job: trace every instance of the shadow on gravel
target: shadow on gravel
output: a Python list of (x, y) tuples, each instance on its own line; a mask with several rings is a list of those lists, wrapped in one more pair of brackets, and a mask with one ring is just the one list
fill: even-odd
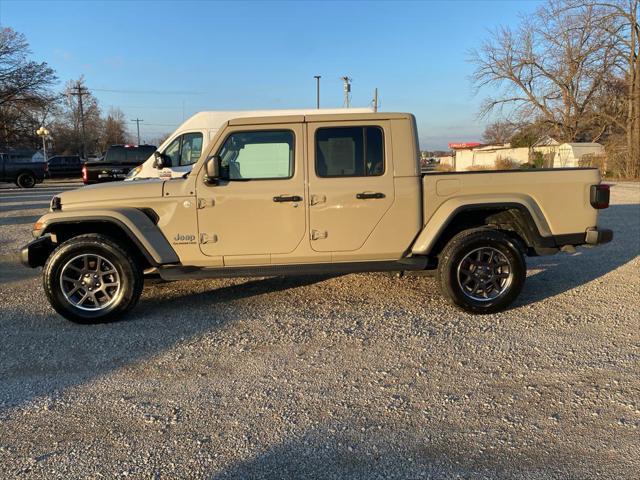
[(23, 280), (24, 279), (41, 275), (41, 269), (36, 269), (26, 268), (20, 263), (20, 259), (18, 253), (12, 253), (14, 254), (0, 255), (0, 285), (4, 285), (10, 282)]
[(512, 462), (505, 462), (512, 454), (498, 444), (485, 451), (479, 448), (483, 441), (470, 441), (467, 435), (449, 422), (436, 420), (417, 434), (413, 425), (382, 420), (381, 428), (364, 425), (357, 419), (351, 418), (335, 426), (321, 425), (294, 438), (289, 438), (252, 458), (230, 466), (222, 471), (213, 473), (206, 477), (213, 480), (272, 479), (405, 479), (426, 478), (430, 479), (509, 478), (581, 478), (580, 471), (597, 476), (612, 471), (605, 465), (594, 464), (593, 458), (578, 455), (570, 449), (555, 449), (553, 456), (532, 447), (521, 449), (525, 452)]
[(624, 205), (613, 205), (602, 211), (599, 223), (604, 228), (611, 228), (614, 232), (614, 237), (611, 243), (591, 248), (578, 248), (578, 252), (572, 255), (561, 253), (551, 256), (531, 258), (527, 259), (528, 268), (542, 270), (538, 273), (527, 278), (524, 288), (514, 307), (525, 305), (543, 300), (557, 295), (597, 279), (629, 262), (640, 254), (640, 204), (626, 204)]
[[(86, 326), (74, 324), (63, 319), (48, 308), (42, 314), (31, 310), (25, 315), (28, 305), (16, 306), (3, 303), (0, 307), (0, 412), (19, 406), (44, 395), (53, 396), (72, 387), (84, 384), (115, 370), (167, 351), (179, 343), (195, 336), (222, 328), (228, 323), (237, 320), (232, 309), (215, 308), (224, 303), (313, 284), (326, 280), (331, 276), (304, 276), (287, 278), (278, 277), (252, 281), (199, 293), (181, 295), (164, 298), (142, 299), (127, 321)], [(197, 315), (184, 315), (186, 305), (200, 307)], [(40, 282), (33, 279), (23, 287), (41, 289)], [(33, 273), (28, 268), (23, 271)]]
[[(206, 307), (213, 308), (217, 304), (235, 301), (250, 297), (277, 292), (309, 285), (335, 278), (340, 275), (326, 274), (328, 275), (309, 275), (286, 277), (272, 277), (247, 281), (236, 285), (212, 289), (207, 291), (196, 293), (190, 292), (180, 295), (162, 298), (155, 298), (149, 301), (142, 300), (136, 307), (133, 315), (140, 314), (154, 314), (160, 312), (166, 312), (167, 308), (178, 309), (183, 305), (187, 304), (191, 307), (204, 307), (207, 313)], [(170, 282), (165, 283), (160, 282), (159, 285), (171, 286)]]

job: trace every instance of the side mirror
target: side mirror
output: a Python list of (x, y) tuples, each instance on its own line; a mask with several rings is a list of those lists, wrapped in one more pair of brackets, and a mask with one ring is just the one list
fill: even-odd
[(220, 177), (220, 168), (221, 160), (219, 156), (215, 155), (208, 158), (205, 163), (205, 175), (204, 179), (205, 183), (215, 183)]
[(161, 152), (157, 151), (154, 152), (154, 159), (155, 157), (154, 164), (153, 163), (154, 168), (160, 169), (164, 168), (165, 164), (164, 160), (164, 156)]

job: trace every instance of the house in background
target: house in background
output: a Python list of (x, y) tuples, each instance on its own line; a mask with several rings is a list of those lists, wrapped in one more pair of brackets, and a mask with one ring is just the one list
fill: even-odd
[(456, 153), (453, 162), (455, 171), (463, 171), (478, 168), (495, 168), (497, 161), (501, 160), (511, 162), (515, 168), (521, 165), (533, 162), (534, 154), (544, 155), (544, 166), (556, 168), (580, 166), (585, 156), (599, 156), (605, 154), (604, 147), (597, 143), (567, 143), (561, 144), (551, 137), (545, 136), (539, 140), (530, 148), (526, 147), (512, 148), (509, 143), (498, 145), (483, 145), (477, 142), (457, 143), (449, 143), (450, 148)]
[(455, 151), (455, 171), (463, 171), (479, 167), (484, 168), (494, 168), (498, 159), (510, 161), (517, 165), (528, 163), (530, 152), (529, 148), (512, 148), (509, 143), (498, 145), (482, 145), (478, 143), (453, 143), (449, 145)]
[(584, 142), (580, 143), (564, 143), (558, 146), (555, 153), (554, 162), (554, 168), (565, 167), (577, 167), (582, 166), (580, 161), (585, 160), (585, 156), (601, 156), (605, 155), (604, 147), (598, 143), (591, 143)]

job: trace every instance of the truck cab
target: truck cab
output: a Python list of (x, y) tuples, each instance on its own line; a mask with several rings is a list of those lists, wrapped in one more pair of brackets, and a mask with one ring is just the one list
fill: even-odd
[[(224, 124), (231, 119), (247, 117), (258, 117), (307, 114), (316, 113), (331, 114), (344, 112), (344, 109), (286, 109), (284, 110), (225, 111), (206, 111), (197, 113), (188, 119), (181, 125), (158, 147), (156, 155), (149, 156), (144, 163), (130, 171), (126, 179), (128, 181), (155, 178), (163, 179), (180, 178), (190, 171), (202, 152), (215, 137), (217, 133)], [(373, 111), (369, 108), (354, 108), (348, 110), (353, 113), (368, 113)]]

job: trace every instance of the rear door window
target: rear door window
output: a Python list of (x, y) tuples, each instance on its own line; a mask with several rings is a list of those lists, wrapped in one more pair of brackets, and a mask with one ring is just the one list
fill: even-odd
[(378, 176), (384, 174), (384, 144), (382, 128), (377, 127), (333, 127), (318, 129), (316, 133), (316, 172), (319, 177), (349, 177)]

